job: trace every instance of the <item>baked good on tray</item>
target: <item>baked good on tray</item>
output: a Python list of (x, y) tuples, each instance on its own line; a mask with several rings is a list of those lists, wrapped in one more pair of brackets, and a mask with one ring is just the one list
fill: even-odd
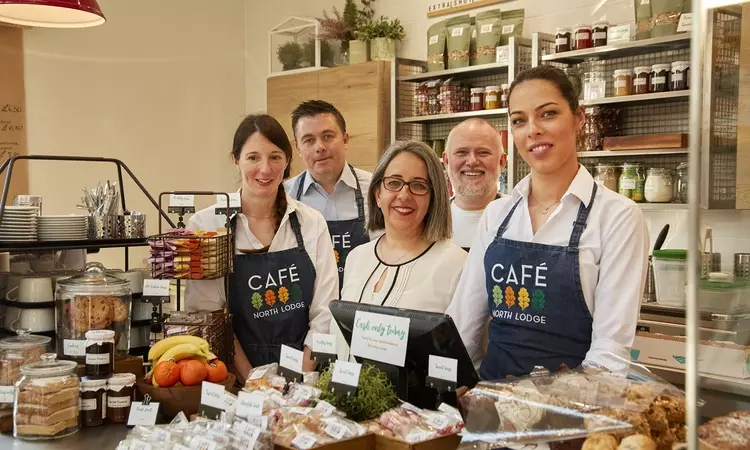
[(698, 432), (702, 450), (745, 450), (750, 449), (750, 411), (737, 411), (724, 416), (715, 418), (700, 426)]

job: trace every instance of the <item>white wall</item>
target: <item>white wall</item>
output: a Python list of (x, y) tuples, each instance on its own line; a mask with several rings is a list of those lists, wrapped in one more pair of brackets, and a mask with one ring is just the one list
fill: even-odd
[[(84, 30), (32, 29), (24, 31), (26, 74), (27, 124), (30, 153), (39, 154), (100, 156), (119, 158), (130, 167), (152, 195), (169, 190), (225, 190), (234, 188), (237, 177), (229, 156), (233, 131), (245, 113), (245, 0), (221, 0), (221, 6), (201, 0), (99, 0), (108, 21), (103, 26)], [(116, 180), (115, 166), (34, 162), (30, 167), (30, 193), (43, 195), (45, 213), (73, 213), (84, 186), (93, 187), (97, 181)], [(125, 183), (129, 210), (142, 210), (148, 215), (149, 231), (155, 234), (157, 221), (154, 209), (132, 183)], [(118, 268), (123, 262), (121, 250), (109, 250), (95, 257)]]

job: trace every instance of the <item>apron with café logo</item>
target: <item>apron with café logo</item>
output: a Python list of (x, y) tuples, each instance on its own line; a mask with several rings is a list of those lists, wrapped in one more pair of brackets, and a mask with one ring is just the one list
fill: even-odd
[(522, 199), (516, 202), (499, 228), (496, 237), (487, 249), (484, 260), (486, 286), (491, 320), (489, 326), (489, 345), (480, 369), (481, 379), (496, 380), (509, 376), (522, 376), (531, 373), (536, 366), (543, 366), (552, 371), (558, 370), (563, 363), (572, 368), (579, 367), (591, 345), (593, 319), (585, 302), (580, 280), (579, 245), (597, 190), (595, 182), (588, 207), (581, 203), (568, 246), (559, 246), (510, 240), (503, 237), (512, 216)]
[[(348, 165), (356, 182), (355, 198), (358, 211), (358, 217), (354, 219), (333, 221), (327, 221), (327, 225), (331, 236), (338, 269), (339, 279), (339, 296), (343, 287), (345, 261), (349, 253), (353, 249), (370, 241), (365, 225), (364, 199), (359, 182), (353, 167)], [(296, 195), (296, 200), (301, 201), (302, 192), (307, 172), (305, 170), (300, 177), (298, 188)]]
[[(296, 238), (297, 246), (286, 250), (257, 254), (239, 254), (234, 256), (234, 271), (230, 276), (228, 304), (232, 317), (233, 330), (251, 364), (255, 367), (279, 361), (281, 344), (301, 350), (309, 328), (309, 310), (312, 302), (316, 272), (311, 259), (305, 248), (299, 221), (294, 211), (289, 216), (289, 222)], [(236, 215), (231, 221), (232, 229), (236, 228)]]

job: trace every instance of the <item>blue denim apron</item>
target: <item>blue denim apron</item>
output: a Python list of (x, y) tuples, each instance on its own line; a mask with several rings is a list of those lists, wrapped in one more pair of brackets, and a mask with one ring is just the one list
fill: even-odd
[[(355, 196), (358, 212), (358, 218), (347, 220), (327, 221), (329, 232), (331, 236), (336, 258), (339, 277), (339, 296), (343, 287), (345, 262), (348, 255), (353, 249), (370, 241), (365, 224), (364, 199), (356, 173), (351, 165), (348, 166), (351, 171), (356, 183)], [(300, 177), (298, 188), (296, 194), (296, 200), (301, 201), (302, 192), (307, 173), (305, 170)]]
[(510, 240), (503, 237), (512, 216), (522, 199), (514, 205), (499, 228), (496, 237), (487, 249), (484, 261), (486, 285), (489, 307), (492, 318), (489, 325), (489, 345), (480, 369), (481, 379), (494, 380), (506, 377), (527, 375), (538, 365), (555, 372), (563, 363), (572, 368), (579, 366), (590, 348), (593, 319), (585, 302), (580, 280), (579, 245), (597, 190), (595, 182), (588, 207), (581, 203), (568, 246), (558, 246)]
[[(230, 275), (228, 305), (232, 318), (233, 330), (250, 363), (255, 367), (279, 361), (281, 344), (302, 350), (309, 327), (309, 310), (313, 298), (316, 273), (313, 263), (305, 248), (300, 225), (295, 211), (289, 215), (290, 224), (296, 238), (297, 246), (286, 250), (255, 254), (239, 254), (234, 256), (234, 272)], [(235, 215), (230, 223), (234, 231), (237, 219)]]

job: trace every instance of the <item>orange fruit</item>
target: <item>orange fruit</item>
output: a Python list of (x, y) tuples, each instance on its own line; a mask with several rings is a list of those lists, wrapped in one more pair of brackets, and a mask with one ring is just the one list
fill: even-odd
[(217, 359), (210, 362), (207, 362), (205, 366), (208, 372), (206, 380), (213, 383), (219, 383), (225, 380), (227, 376), (228, 371), (226, 365), (220, 360)]
[(181, 369), (177, 364), (171, 361), (164, 361), (159, 363), (158, 363), (154, 370), (153, 377), (160, 387), (170, 387), (176, 384), (180, 379)]
[(180, 372), (180, 379), (183, 385), (188, 386), (192, 386), (200, 384), (201, 382), (205, 380), (208, 374), (208, 370), (203, 362), (194, 360), (190, 360), (185, 363)]

